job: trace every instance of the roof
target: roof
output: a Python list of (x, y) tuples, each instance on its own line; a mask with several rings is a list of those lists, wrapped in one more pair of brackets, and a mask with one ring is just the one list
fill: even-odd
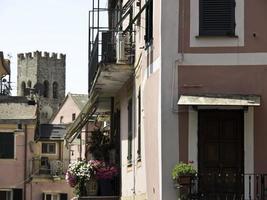
[(30, 105), (28, 100), (26, 97), (0, 96), (0, 120), (13, 120), (36, 119), (36, 114), (37, 106), (35, 105)]
[(77, 106), (79, 109), (81, 111), (87, 102), (88, 100), (88, 95), (86, 94), (74, 94), (68, 93), (61, 104), (59, 108), (53, 115), (50, 120), (50, 123), (53, 122), (53, 121), (57, 115), (64, 105), (68, 98), (71, 98)]
[(66, 126), (61, 124), (40, 124), (39, 127), (38, 132), (38, 136), (36, 136), (40, 139), (46, 139), (59, 140), (57, 139), (63, 140), (63, 139), (65, 135)]
[(80, 110), (82, 110), (86, 103), (87, 103), (88, 99), (88, 95), (86, 94), (73, 94), (69, 93), (69, 94), (72, 98)]

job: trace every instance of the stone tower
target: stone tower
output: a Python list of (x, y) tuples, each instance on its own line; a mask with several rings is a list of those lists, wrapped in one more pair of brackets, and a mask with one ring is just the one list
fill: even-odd
[(34, 96), (39, 103), (39, 117), (40, 123), (48, 123), (52, 115), (56, 112), (59, 107), (65, 96), (65, 55), (61, 54), (59, 56), (55, 53), (50, 54), (46, 52), (42, 53), (43, 52), (35, 51), (37, 52), (22, 54), (18, 54), (17, 61), (17, 96)]

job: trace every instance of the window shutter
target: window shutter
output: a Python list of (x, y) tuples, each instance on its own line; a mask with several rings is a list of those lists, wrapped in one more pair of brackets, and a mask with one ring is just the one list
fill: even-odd
[(45, 200), (45, 193), (42, 193), (42, 200)]
[(60, 200), (68, 200), (68, 194), (66, 193), (60, 193)]
[(21, 200), (23, 199), (22, 195), (23, 197), (23, 190), (21, 189), (13, 189), (13, 200)]
[(200, 35), (215, 36), (234, 36), (235, 34), (235, 0), (200, 0), (199, 3), (199, 33)]

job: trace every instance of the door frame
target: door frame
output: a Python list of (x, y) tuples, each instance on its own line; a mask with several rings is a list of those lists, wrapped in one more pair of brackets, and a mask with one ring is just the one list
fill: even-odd
[[(197, 109), (220, 109), (224, 110), (231, 109), (231, 110), (238, 109), (244, 109), (244, 173), (254, 173), (254, 107), (248, 107), (248, 110), (238, 106), (225, 107), (227, 106), (212, 106), (208, 107), (206, 106), (204, 107), (200, 107)], [(192, 106), (189, 106), (188, 112), (188, 160), (192, 162), (195, 169), (198, 169), (198, 110), (193, 108)], [(249, 193), (249, 180), (245, 179), (244, 184), (244, 191), (245, 199), (249, 197), (248, 191)], [(254, 186), (253, 188), (252, 186), (251, 191), (252, 197), (254, 194)], [(251, 183), (253, 186), (253, 179)]]

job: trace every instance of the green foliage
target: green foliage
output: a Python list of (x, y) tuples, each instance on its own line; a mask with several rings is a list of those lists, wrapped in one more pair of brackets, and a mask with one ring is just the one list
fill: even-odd
[(180, 162), (181, 163), (176, 164), (172, 171), (172, 179), (175, 180), (181, 176), (189, 175), (193, 176), (196, 175), (197, 171), (195, 170), (191, 164), (188, 164)]
[(89, 149), (90, 153), (92, 153), (95, 159), (100, 160), (107, 160), (109, 155), (108, 153), (113, 147), (114, 149), (114, 143), (111, 137), (109, 132), (106, 132), (106, 133), (99, 130), (92, 132), (89, 143)]

